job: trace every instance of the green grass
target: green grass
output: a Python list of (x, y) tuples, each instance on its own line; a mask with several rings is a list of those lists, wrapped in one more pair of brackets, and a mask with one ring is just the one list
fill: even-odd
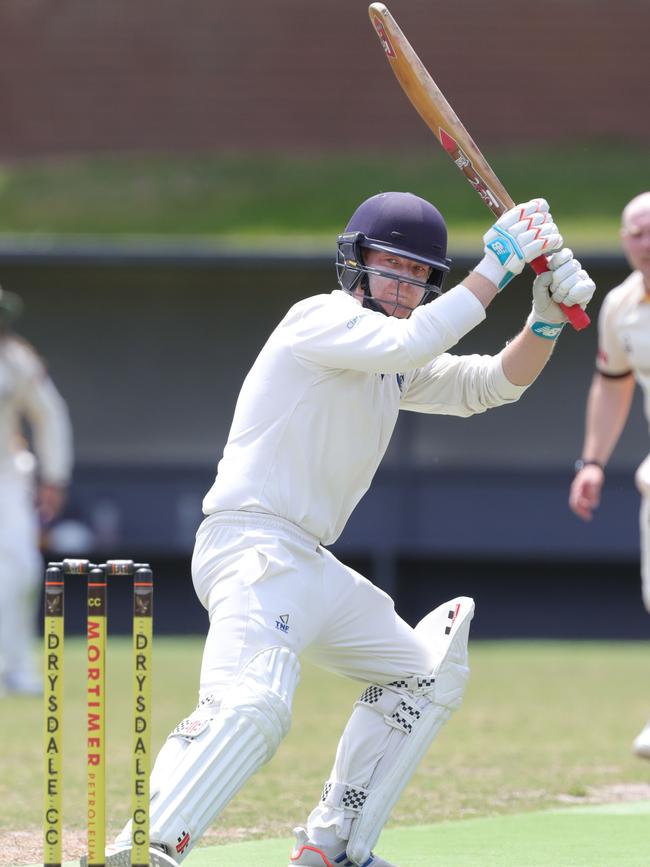
[[(476, 248), (491, 215), (440, 148), (432, 141), (431, 150), (403, 153), (303, 155), (226, 155), (168, 156), (159, 154), (32, 161), (0, 164), (0, 234), (193, 236), (248, 247), (295, 243), (308, 246), (328, 246), (358, 202), (382, 189), (408, 189), (434, 201), (448, 218), (453, 248)], [(558, 148), (505, 150), (494, 147), (486, 155), (517, 201), (541, 194), (547, 197), (567, 239), (576, 246), (618, 248), (617, 231), (621, 208), (639, 189), (650, 168), (650, 156), (645, 148), (624, 144), (586, 143)]]
[[(378, 847), (379, 854), (402, 867), (614, 867), (646, 867), (650, 860), (650, 843), (647, 832), (650, 815), (650, 801), (613, 807), (572, 808), (562, 811), (550, 811), (448, 822), (433, 825), (392, 828), (382, 833)], [(293, 839), (284, 838), (197, 848), (190, 854), (187, 863), (191, 867), (285, 867)]]
[[(472, 675), (463, 707), (442, 732), (395, 809), (389, 827), (420, 825), (474, 817), (486, 817), (544, 810), (562, 805), (614, 798), (614, 787), (648, 786), (648, 764), (632, 756), (629, 743), (649, 713), (647, 645), (639, 643), (476, 642), (471, 649)], [(266, 838), (286, 838), (296, 822), (304, 820), (328, 775), (337, 740), (361, 686), (305, 666), (296, 699), (293, 729), (271, 763), (232, 801), (204, 843)], [(40, 836), (42, 785), (42, 710), (40, 700), (7, 698), (0, 704), (0, 804), (0, 839), (17, 829), (38, 841)], [(194, 706), (202, 640), (158, 638), (155, 643), (153, 748), (156, 752), (165, 736)], [(109, 654), (109, 832), (117, 831), (128, 814), (130, 680), (130, 642), (112, 638)], [(84, 828), (84, 645), (80, 639), (68, 639), (65, 682), (65, 828), (73, 833)]]

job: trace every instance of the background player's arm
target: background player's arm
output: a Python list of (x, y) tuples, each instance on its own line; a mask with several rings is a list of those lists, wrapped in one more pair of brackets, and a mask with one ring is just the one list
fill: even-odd
[(40, 483), (37, 490), (36, 505), (39, 514), (45, 524), (49, 524), (57, 518), (62, 511), (67, 498), (67, 485), (59, 485)]
[(613, 378), (595, 372), (587, 402), (585, 439), (582, 456), (586, 460), (595, 460), (604, 466), (607, 462), (622, 432), (630, 412), (635, 385), (635, 379), (631, 373), (626, 376)]
[(597, 461), (599, 464), (588, 464), (578, 471), (571, 485), (569, 503), (573, 512), (584, 520), (590, 520), (599, 504), (604, 480), (604, 467), (614, 449), (628, 418), (634, 392), (635, 380), (631, 373), (622, 377), (607, 377), (596, 371), (589, 393), (587, 404), (585, 434), (582, 457), (586, 461)]
[(47, 523), (57, 517), (64, 505), (72, 467), (72, 431), (66, 404), (50, 378), (40, 365), (36, 362), (25, 381), (21, 390), (21, 413), (27, 421), (32, 432), (34, 448), (38, 463), (38, 477), (37, 506), (43, 520)]

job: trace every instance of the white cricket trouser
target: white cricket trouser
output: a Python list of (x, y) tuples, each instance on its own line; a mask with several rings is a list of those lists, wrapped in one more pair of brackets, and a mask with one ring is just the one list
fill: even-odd
[(281, 518), (242, 512), (221, 512), (207, 518), (198, 531), (192, 566), (194, 585), (199, 599), (209, 612), (210, 626), (204, 650), (200, 684), (201, 695), (218, 696), (229, 689), (241, 668), (259, 651), (282, 644), (330, 671), (366, 682), (391, 682), (401, 675), (424, 676), (429, 673), (429, 651), (410, 626), (396, 614), (392, 599), (368, 580), (340, 562), (307, 533)]
[(635, 479), (637, 487), (641, 495), (640, 522), (641, 562), (642, 597), (646, 608), (650, 613), (650, 454), (637, 469)]
[[(311, 536), (282, 518), (232, 511), (207, 517), (198, 531), (192, 566), (194, 585), (199, 598), (209, 612), (210, 626), (204, 649), (200, 683), (200, 695), (219, 701), (233, 685), (239, 672), (254, 655), (267, 648), (285, 646), (326, 669), (368, 683), (386, 684), (407, 677), (425, 677), (431, 673), (431, 650), (396, 613), (391, 598), (358, 573), (339, 562)], [(341, 740), (334, 765), (335, 776), (353, 785), (364, 785), (390, 731), (379, 714), (373, 714), (369, 730), (359, 731), (349, 724)], [(311, 813), (308, 826), (311, 839), (328, 834), (347, 839), (349, 822), (342, 824), (342, 814), (321, 803)]]
[(11, 469), (0, 470), (0, 673), (14, 681), (31, 680), (35, 675), (34, 647), (36, 634), (38, 603), (38, 582), (42, 562), (38, 547), (38, 525), (33, 500), (33, 492), (29, 477)]

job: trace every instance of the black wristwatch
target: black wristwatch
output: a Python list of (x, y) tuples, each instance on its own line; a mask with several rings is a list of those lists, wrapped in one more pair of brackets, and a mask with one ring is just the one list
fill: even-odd
[(584, 468), (585, 466), (594, 465), (600, 468), (604, 473), (604, 467), (599, 461), (595, 460), (586, 460), (581, 458), (576, 461), (574, 467), (576, 474)]

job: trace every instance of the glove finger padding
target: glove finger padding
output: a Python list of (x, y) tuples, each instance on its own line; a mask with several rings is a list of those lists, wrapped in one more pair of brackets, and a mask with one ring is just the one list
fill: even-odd
[(549, 213), (549, 206), (547, 201), (542, 198), (536, 198), (522, 204), (516, 205), (505, 213), (497, 220), (496, 225), (508, 230), (509, 228), (529, 217), (536, 215), (543, 217)]
[(539, 336), (551, 339), (557, 337), (567, 318), (558, 304), (562, 303), (568, 306), (580, 305), (584, 309), (595, 291), (595, 284), (569, 249), (565, 248), (549, 258), (549, 270), (536, 278), (533, 285), (533, 309), (528, 321), (530, 327)]
[(579, 261), (573, 257), (571, 249), (566, 248), (550, 257), (549, 262), (550, 273), (552, 273), (552, 282), (550, 286), (551, 298), (557, 303), (563, 303), (569, 306), (579, 305), (584, 307), (591, 298), (595, 289), (595, 284)]
[[(502, 228), (507, 228), (510, 234), (517, 236), (526, 231), (543, 225), (552, 222), (552, 216), (547, 212), (536, 212), (528, 216), (522, 216), (520, 212), (515, 215), (519, 218), (515, 222), (508, 226), (502, 226)], [(501, 220), (503, 220), (510, 214), (517, 211), (517, 209), (513, 209), (498, 221), (495, 225), (501, 225)]]
[(563, 239), (555, 223), (550, 221), (537, 228), (527, 229), (516, 236), (517, 241), (523, 250), (525, 261), (530, 262), (542, 254), (547, 254), (560, 249), (562, 247)]
[(560, 248), (562, 244), (562, 239), (550, 214), (548, 203), (543, 199), (534, 199), (529, 202), (514, 207), (501, 216), (483, 237), (485, 248), (485, 255), (474, 270), (492, 282), (501, 290), (516, 275), (522, 271), (526, 263), (530, 262), (544, 252), (551, 252)]
[(550, 271), (554, 272), (567, 263), (573, 261), (578, 261), (574, 259), (573, 251), (568, 248), (564, 248), (550, 257), (549, 258), (548, 265)]
[(549, 270), (553, 276), (551, 292), (555, 301), (563, 301), (566, 294), (571, 286), (575, 284), (578, 272), (581, 268), (580, 262), (573, 257), (572, 251), (568, 248), (565, 248), (549, 257), (548, 264)]
[(578, 280), (571, 291), (571, 304), (578, 304), (584, 309), (591, 299), (596, 289), (595, 283), (584, 269), (580, 269), (578, 273)]

